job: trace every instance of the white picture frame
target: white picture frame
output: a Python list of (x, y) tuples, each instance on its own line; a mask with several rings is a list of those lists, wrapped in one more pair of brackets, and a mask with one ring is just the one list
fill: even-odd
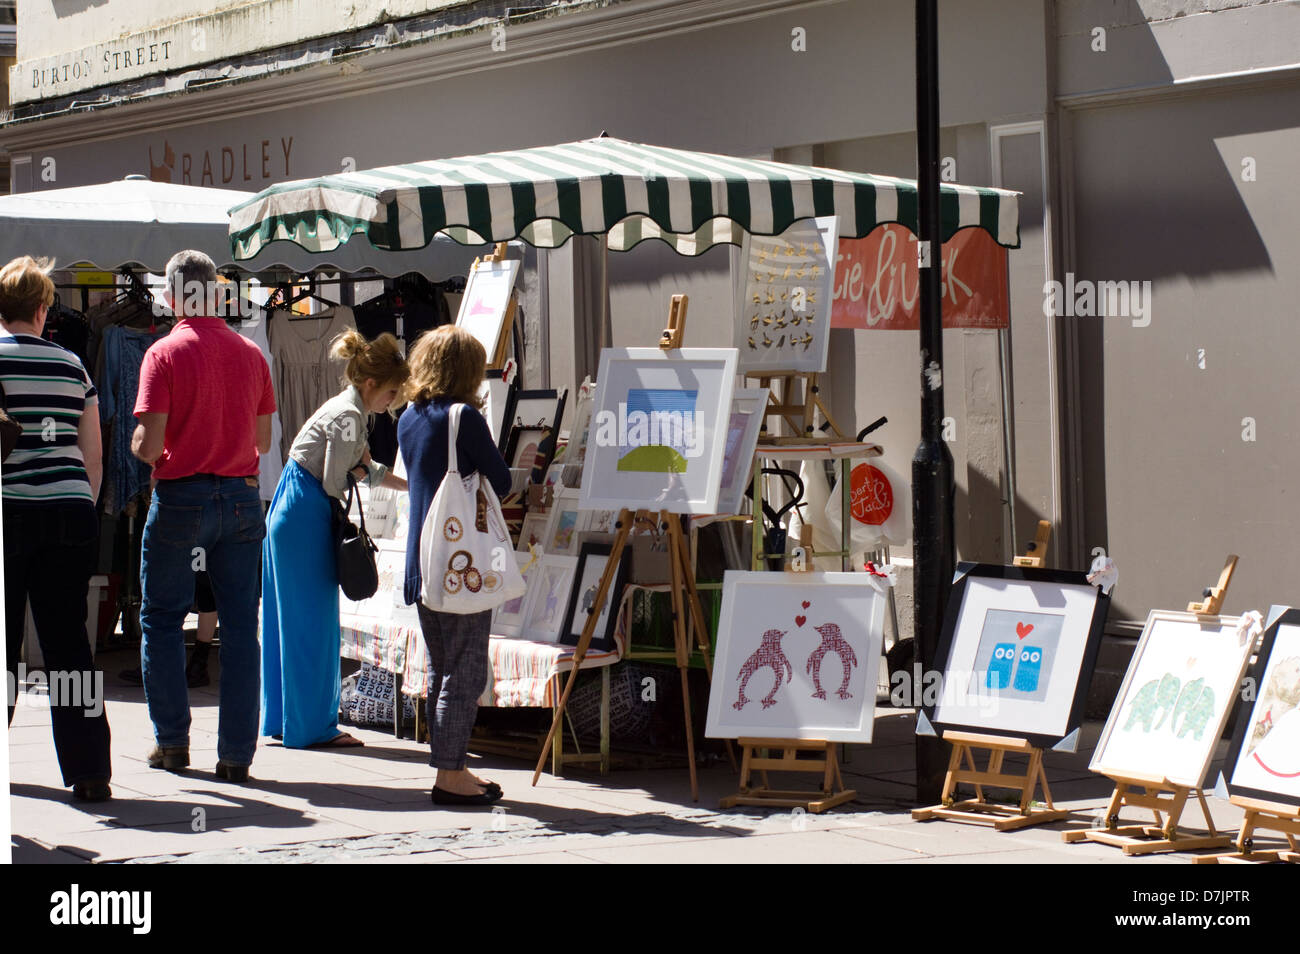
[[(872, 737), (883, 637), (885, 595), (864, 583), (860, 574), (837, 572), (781, 573), (726, 570), (724, 576), (722, 606), (705, 735), (714, 738), (762, 737), (867, 743)], [(851, 652), (849, 659), (838, 654), (845, 645)], [(779, 666), (785, 679), (773, 679)]]
[(549, 554), (543, 554), (535, 571), (530, 580), (530, 594), (521, 634), (526, 638), (540, 642), (554, 643), (558, 642), (578, 561), (578, 557)]
[(689, 514), (714, 514), (720, 489), (725, 435), (735, 383), (737, 353), (734, 348), (663, 349), (655, 348), (603, 349), (581, 488), (581, 506), (590, 510), (639, 508)]
[(524, 516), (516, 546), (516, 551), (525, 553), (530, 552), (530, 544), (536, 545), (539, 549), (543, 549), (550, 520), (550, 511), (530, 510)]
[[(1149, 615), (1117, 697), (1100, 736), (1089, 767), (1091, 771), (1114, 778), (1158, 776), (1172, 784), (1201, 788), (1235, 701), (1254, 646), (1254, 639), (1238, 633), (1239, 617), (1197, 615), (1186, 612), (1152, 610)], [(1195, 690), (1196, 698), (1184, 701), (1184, 693)]]
[(769, 397), (769, 388), (738, 389), (734, 392), (724, 443), (723, 465), (717, 513), (727, 515), (739, 514), (752, 473), (755, 451), (764, 420)]
[(1101, 643), (1109, 600), (1082, 572), (961, 562), (958, 566), (935, 658), (935, 669), (943, 675), (938, 698), (922, 698), (924, 713), (936, 730), (948, 729), (1022, 738), (1039, 747), (1057, 746), (1082, 724), (1089, 682)]
[(487, 367), (491, 369), (501, 367), (513, 317), (512, 295), (520, 266), (520, 261), (508, 259), (500, 262), (481, 261), (471, 269), (456, 318), (456, 324), (468, 330), (484, 347), (487, 358)]
[(580, 509), (577, 491), (570, 489), (564, 489), (554, 495), (543, 540), (543, 548), (547, 553), (576, 556), (579, 551), (579, 539), (586, 526), (587, 512)]
[(736, 286), (733, 343), (739, 351), (739, 370), (746, 374), (779, 371), (821, 373), (827, 369), (833, 285), (838, 245), (838, 217), (831, 216), (798, 220), (779, 236), (744, 235)]
[(525, 592), (519, 597), (501, 604), (493, 610), (492, 625), (492, 635), (516, 638), (521, 634), (528, 607), (528, 598), (531, 592), (530, 582), (541, 562), (540, 556), (535, 562), (529, 552), (516, 552), (514, 556), (525, 581)]

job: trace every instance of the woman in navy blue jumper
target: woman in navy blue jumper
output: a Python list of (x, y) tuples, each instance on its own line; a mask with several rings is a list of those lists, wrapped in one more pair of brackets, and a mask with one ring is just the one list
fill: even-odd
[(461, 413), (456, 445), (460, 475), (467, 476), (478, 471), (502, 497), (510, 491), (510, 473), (481, 414), (478, 393), (485, 376), (486, 356), (483, 346), (463, 328), (448, 324), (421, 335), (410, 351), (406, 397), (411, 404), (398, 422), (399, 447), (408, 471), (410, 510), (405, 582), (405, 603), (416, 605), (429, 658), (429, 686), (427, 706), (431, 751), (430, 764), (438, 770), (431, 796), (435, 804), (488, 804), (502, 797), (500, 786), (478, 778), (467, 769), (467, 749), (477, 710), (477, 700), (485, 688), (489, 674), (490, 611), (461, 615), (430, 610), (421, 603), (420, 538), (424, 520), (447, 470), (448, 409), (459, 402), (468, 405)]

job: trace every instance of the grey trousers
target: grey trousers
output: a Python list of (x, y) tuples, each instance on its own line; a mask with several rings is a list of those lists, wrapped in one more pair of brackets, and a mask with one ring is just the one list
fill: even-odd
[(426, 702), (431, 751), (430, 765), (438, 769), (461, 770), (467, 766), (467, 747), (477, 713), (478, 701), (486, 686), (488, 677), (491, 611), (464, 615), (432, 611), (417, 602), (418, 615), (429, 658), (429, 687)]

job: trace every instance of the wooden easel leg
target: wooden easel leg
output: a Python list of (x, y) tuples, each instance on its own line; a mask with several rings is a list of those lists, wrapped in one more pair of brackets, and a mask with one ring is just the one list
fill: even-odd
[(1218, 832), (1213, 822), (1203, 790), (1197, 789), (1197, 795), (1210, 837), (1218, 837)]
[(677, 662), (681, 678), (684, 722), (692, 800), (698, 801), (698, 781), (696, 768), (689, 682), (689, 649), (686, 630), (685, 579), (689, 572), (689, 566), (682, 563), (685, 554), (677, 517), (662, 511), (659, 518), (667, 527), (670, 548), (669, 559), (672, 584), (671, 600), (673, 615), (674, 639)]
[[(536, 785), (543, 770), (548, 753), (555, 749), (558, 761), (558, 749), (562, 743), (561, 737), (563, 714), (574, 687), (582, 662), (589, 648), (599, 615), (591, 612), (587, 618), (574, 653), (574, 661), (562, 694), (556, 705), (551, 727), (543, 744), (531, 783)], [(618, 532), (596, 594), (595, 605), (603, 605), (609, 593), (631, 530), (633, 521), (633, 512), (625, 508), (620, 512)]]
[(1019, 804), (1020, 814), (1027, 814), (1032, 804), (1033, 794), (1039, 779), (1042, 769), (1042, 750), (1036, 749), (1031, 755), (1024, 785)]
[(952, 804), (956, 783), (956, 773), (960, 766), (960, 762), (963, 754), (969, 758), (968, 748), (963, 744), (958, 743), (953, 745), (944, 786), (941, 797), (941, 804), (946, 806)]

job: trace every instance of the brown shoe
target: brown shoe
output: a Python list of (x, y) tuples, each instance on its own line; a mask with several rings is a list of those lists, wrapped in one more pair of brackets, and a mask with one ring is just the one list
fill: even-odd
[(171, 771), (177, 771), (187, 768), (190, 763), (188, 746), (165, 746), (155, 745), (154, 749), (147, 755), (148, 763), (151, 768), (161, 768)]

